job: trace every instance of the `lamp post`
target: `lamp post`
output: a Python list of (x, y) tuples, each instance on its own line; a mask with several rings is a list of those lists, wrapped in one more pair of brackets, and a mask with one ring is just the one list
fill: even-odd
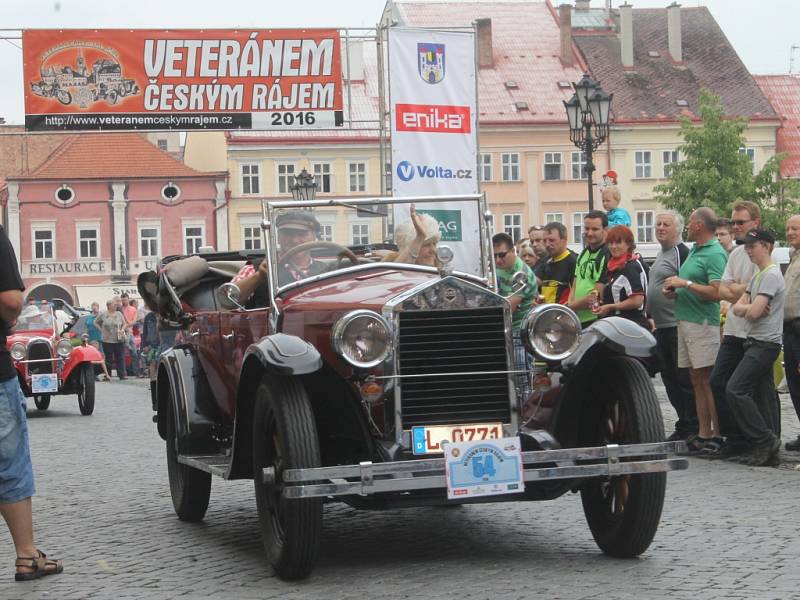
[(313, 175), (309, 174), (304, 167), (299, 175), (294, 176), (294, 181), (290, 186), (290, 190), (295, 201), (307, 201), (314, 200), (318, 185)]
[(593, 160), (593, 153), (597, 148), (608, 137), (610, 107), (613, 95), (605, 92), (597, 81), (593, 80), (587, 73), (578, 83), (572, 83), (575, 92), (569, 101), (563, 102), (567, 113), (570, 131), (570, 139), (586, 156), (586, 168), (588, 184), (588, 203), (590, 211), (594, 209), (593, 200), (593, 174), (595, 167)]

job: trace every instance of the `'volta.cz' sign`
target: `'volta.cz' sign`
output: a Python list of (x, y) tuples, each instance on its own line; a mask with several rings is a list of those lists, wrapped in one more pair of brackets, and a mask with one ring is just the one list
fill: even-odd
[(287, 30), (24, 30), (22, 35), (24, 67), (26, 129), (36, 131), (50, 130), (225, 129), (291, 130), (328, 128), (343, 125), (343, 112), (340, 35), (337, 29)]

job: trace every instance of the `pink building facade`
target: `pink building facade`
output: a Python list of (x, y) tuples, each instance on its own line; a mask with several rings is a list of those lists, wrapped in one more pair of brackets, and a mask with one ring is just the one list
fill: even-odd
[(190, 169), (137, 134), (79, 134), (67, 141), (33, 174), (8, 179), (7, 231), (17, 254), (28, 298), (45, 299), (60, 297), (76, 305), (124, 291), (136, 295), (136, 274), (154, 268), (161, 256), (197, 252), (203, 247), (227, 249), (226, 173), (203, 173)]

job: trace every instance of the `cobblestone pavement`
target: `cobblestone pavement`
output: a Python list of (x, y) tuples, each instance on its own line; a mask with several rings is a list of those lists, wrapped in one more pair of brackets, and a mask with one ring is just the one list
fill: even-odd
[[(692, 458), (689, 471), (670, 474), (661, 526), (649, 551), (635, 560), (610, 559), (597, 550), (584, 519), (577, 494), (549, 502), (478, 505), (452, 509), (428, 508), (363, 513), (337, 504), (326, 508), (323, 545), (316, 569), (308, 581), (287, 584), (270, 575), (257, 532), (252, 483), (214, 480), (210, 509), (203, 524), (185, 524), (175, 518), (169, 497), (163, 446), (152, 423), (146, 384), (141, 380), (98, 384), (97, 408), (93, 417), (80, 417), (75, 397), (55, 397), (48, 412), (38, 413), (30, 402), (29, 419), (38, 491), (34, 504), (38, 544), (47, 552), (65, 559), (65, 573), (29, 583), (13, 582), (13, 547), (5, 527), (0, 530), (0, 598), (114, 598), (294, 599), (383, 598), (604, 598), (623, 599), (698, 598), (705, 600), (740, 598), (797, 598), (800, 594), (797, 500), (800, 488), (799, 454), (783, 452), (781, 468), (750, 468), (718, 461), (710, 463)], [(787, 396), (783, 398), (784, 440), (793, 439), (799, 428)], [(671, 408), (663, 402), (666, 420), (672, 421)]]

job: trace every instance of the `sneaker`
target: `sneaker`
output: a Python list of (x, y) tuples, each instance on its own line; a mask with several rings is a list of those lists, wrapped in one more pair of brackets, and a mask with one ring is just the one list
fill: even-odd
[(752, 447), (745, 443), (741, 442), (733, 442), (725, 441), (720, 450), (716, 455), (712, 455), (708, 457), (712, 460), (719, 460), (717, 459), (727, 460), (737, 456), (749, 453), (752, 449)]
[(785, 445), (785, 449), (788, 451), (800, 451), (800, 436), (798, 436), (795, 440), (788, 442)]
[(750, 452), (742, 455), (730, 458), (729, 461), (748, 466), (768, 466), (777, 464), (780, 447), (780, 439), (776, 438), (767, 445), (756, 448)]

